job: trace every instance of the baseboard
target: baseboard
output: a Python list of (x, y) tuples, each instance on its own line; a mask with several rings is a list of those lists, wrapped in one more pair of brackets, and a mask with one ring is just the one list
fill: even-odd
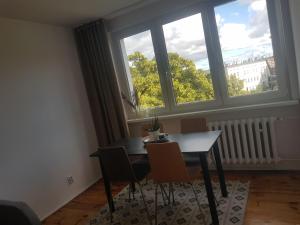
[(300, 170), (300, 159), (285, 159), (283, 160), (278, 161), (280, 162), (273, 163), (267, 164), (269, 163), (261, 164), (260, 163), (254, 164), (223, 164), (223, 169), (226, 170), (275, 170), (273, 171), (280, 170), (288, 170), (293, 171), (293, 170), (297, 171)]
[(54, 210), (52, 210), (48, 213), (40, 218), (41, 220), (42, 221), (43, 221), (56, 212), (63, 207), (68, 203), (85, 191), (101, 179), (102, 177), (100, 174), (97, 178), (85, 186), (75, 193), (74, 194), (74, 195), (67, 199), (61, 204), (57, 206)]

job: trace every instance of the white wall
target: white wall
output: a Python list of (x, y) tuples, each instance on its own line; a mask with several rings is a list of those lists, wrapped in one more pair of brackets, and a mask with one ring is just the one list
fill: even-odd
[[(0, 18), (0, 138), (0, 199), (20, 200), (28, 203), (38, 214), (42, 218), (48, 215), (81, 192), (98, 179), (100, 175), (98, 163), (95, 159), (90, 159), (89, 154), (96, 150), (97, 142), (82, 76), (72, 32), (70, 29), (27, 22)], [(73, 176), (75, 181), (71, 186), (66, 185), (66, 176)]]

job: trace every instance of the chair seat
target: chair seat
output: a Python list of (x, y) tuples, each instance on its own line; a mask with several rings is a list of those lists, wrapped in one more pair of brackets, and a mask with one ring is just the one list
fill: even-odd
[(147, 157), (142, 157), (131, 161), (132, 167), (134, 171), (135, 175), (138, 181), (143, 179), (149, 174), (150, 170), (150, 166), (149, 161)]

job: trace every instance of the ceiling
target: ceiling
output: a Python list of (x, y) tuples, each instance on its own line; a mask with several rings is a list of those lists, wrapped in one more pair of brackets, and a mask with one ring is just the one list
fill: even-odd
[(117, 15), (131, 8), (136, 8), (154, 1), (156, 0), (0, 0), (0, 17), (4, 17), (31, 21), (50, 24), (68, 26), (72, 27), (100, 18), (109, 18), (115, 15)]

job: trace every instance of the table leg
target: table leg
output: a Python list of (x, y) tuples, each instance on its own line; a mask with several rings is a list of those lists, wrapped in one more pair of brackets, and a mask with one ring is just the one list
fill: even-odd
[(222, 164), (220, 156), (219, 149), (217, 141), (216, 141), (213, 147), (214, 158), (216, 163), (217, 171), (219, 178), (220, 186), (222, 194), (223, 197), (227, 197), (228, 195), (225, 179), (224, 172), (222, 166)]
[(101, 170), (104, 183), (105, 191), (107, 199), (109, 205), (109, 209), (112, 214), (115, 210), (113, 199), (113, 196), (112, 195), (110, 182), (102, 166), (101, 161), (99, 158), (100, 166)]
[(205, 153), (201, 153), (200, 156), (201, 167), (202, 167), (205, 185), (206, 190), (207, 194), (208, 201), (209, 203), (210, 211), (212, 219), (212, 224), (215, 225), (219, 225), (218, 215), (217, 212), (214, 195), (212, 186), (211, 179), (209, 173), (207, 159), (207, 154)]

